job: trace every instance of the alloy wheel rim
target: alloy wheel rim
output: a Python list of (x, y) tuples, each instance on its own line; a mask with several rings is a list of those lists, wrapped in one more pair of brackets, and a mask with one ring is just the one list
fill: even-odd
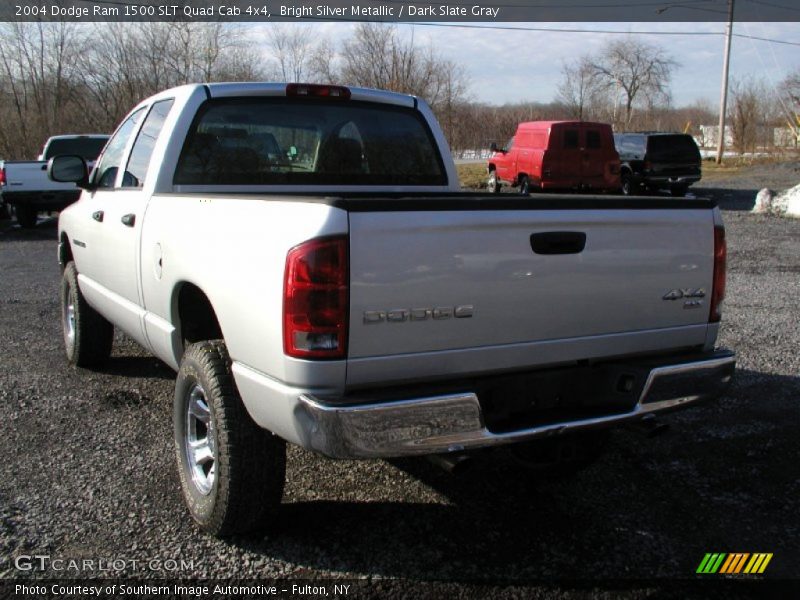
[(74, 344), (76, 327), (75, 316), (75, 311), (72, 288), (70, 287), (64, 297), (63, 314), (64, 327), (65, 337), (69, 345)]
[(213, 421), (204, 390), (197, 382), (187, 392), (188, 400), (186, 404), (186, 430), (184, 438), (184, 448), (188, 466), (193, 484), (202, 495), (208, 495), (211, 491), (215, 482), (216, 459), (216, 447), (214, 427)]

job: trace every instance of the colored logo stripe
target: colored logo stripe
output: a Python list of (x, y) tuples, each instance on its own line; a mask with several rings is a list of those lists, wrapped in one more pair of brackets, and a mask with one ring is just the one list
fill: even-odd
[(762, 574), (773, 557), (773, 553), (706, 553), (696, 571), (699, 574), (738, 574), (742, 573), (749, 574)]
[(773, 555), (772, 553), (757, 553), (753, 555), (743, 573), (763, 573), (768, 563), (770, 562)]
[(698, 568), (696, 572), (706, 574), (715, 574), (726, 556), (726, 553), (707, 553)]
[(749, 553), (733, 553), (728, 556), (728, 558), (723, 565), (719, 573), (728, 574), (738, 574), (744, 566), (745, 562), (750, 555)]

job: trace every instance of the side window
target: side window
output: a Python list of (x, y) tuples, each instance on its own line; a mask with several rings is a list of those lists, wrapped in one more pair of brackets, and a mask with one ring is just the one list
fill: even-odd
[(564, 148), (579, 148), (579, 133), (577, 129), (566, 129), (564, 132)]
[(104, 152), (99, 164), (96, 168), (95, 179), (98, 188), (109, 189), (113, 188), (124, 151), (131, 136), (145, 109), (139, 109), (128, 118), (118, 129), (109, 141)]
[(505, 146), (505, 150), (508, 151), (509, 151), (512, 149), (515, 139), (514, 137), (511, 137), (508, 141)]
[(587, 148), (596, 149), (601, 148), (601, 136), (598, 130), (586, 130), (586, 144)]
[(175, 100), (171, 99), (154, 103), (144, 122), (134, 143), (122, 181), (121, 187), (143, 187), (155, 143), (173, 104)]

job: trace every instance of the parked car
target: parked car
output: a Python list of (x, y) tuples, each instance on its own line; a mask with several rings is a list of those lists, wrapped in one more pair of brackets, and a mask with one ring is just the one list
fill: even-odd
[[(175, 87), (143, 101), (123, 120), (91, 174), (80, 156), (59, 156), (50, 160), (50, 177), (82, 186), (81, 199), (60, 213), (61, 317), (67, 359), (76, 366), (93, 367), (109, 357), (116, 326), (177, 370), (173, 416), (175, 457), (183, 496), (193, 518), (209, 533), (224, 535), (261, 528), (278, 518), (285, 479), (287, 441), (335, 458), (371, 458), (434, 454), (444, 461), (471, 450), (521, 442), (567, 443), (570, 435), (653, 418), (657, 413), (717, 395), (731, 378), (736, 360), (731, 352), (715, 349), (725, 282), (725, 243), (720, 211), (711, 201), (552, 196), (540, 204), (523, 197), (462, 193), (447, 141), (427, 104), (421, 98), (376, 90), (295, 84), (223, 83)], [(286, 161), (283, 151), (292, 145), (313, 149), (309, 162)]]
[(611, 126), (604, 123), (569, 121), (535, 121), (520, 123), (515, 134), (503, 148), (498, 148), (496, 144), (491, 145), (492, 154), (488, 161), (488, 188), (490, 192), (498, 193), (502, 185), (518, 186), (521, 193), (525, 194), (532, 190), (582, 190), (608, 192), (617, 192), (620, 187), (620, 161), (613, 140)]
[(634, 195), (642, 192), (663, 189), (669, 190), (672, 196), (679, 197), (685, 196), (689, 186), (701, 179), (701, 154), (692, 136), (687, 134), (656, 132), (614, 134), (615, 145), (621, 161), (622, 193), (628, 195)]
[(22, 228), (31, 228), (36, 225), (38, 211), (59, 211), (78, 199), (81, 190), (73, 184), (53, 182), (47, 176), (47, 161), (55, 155), (79, 155), (91, 166), (110, 136), (99, 134), (81, 134), (79, 135), (60, 135), (49, 138), (43, 147), (37, 161), (0, 161), (0, 192), (2, 203), (13, 206), (17, 221)]

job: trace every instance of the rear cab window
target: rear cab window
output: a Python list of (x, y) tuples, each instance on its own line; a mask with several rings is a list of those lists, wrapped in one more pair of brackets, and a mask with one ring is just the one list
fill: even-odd
[(697, 146), (691, 136), (682, 134), (677, 134), (673, 135), (656, 135), (648, 137), (647, 154), (649, 160), (654, 161), (687, 162), (700, 161), (700, 154)]
[(60, 155), (75, 155), (80, 156), (87, 161), (94, 161), (103, 149), (108, 139), (104, 137), (82, 137), (70, 139), (56, 139), (51, 141), (47, 146), (44, 156), (44, 160), (48, 160), (53, 157)]
[(628, 159), (643, 159), (645, 152), (645, 139), (643, 135), (627, 134), (618, 134), (614, 136), (616, 148), (621, 157)]
[(226, 98), (209, 100), (200, 108), (188, 133), (174, 175), (175, 185), (411, 185), (438, 186), (447, 184), (447, 175), (432, 134), (421, 114), (414, 109), (360, 101), (325, 101), (278, 97), (274, 98)]

